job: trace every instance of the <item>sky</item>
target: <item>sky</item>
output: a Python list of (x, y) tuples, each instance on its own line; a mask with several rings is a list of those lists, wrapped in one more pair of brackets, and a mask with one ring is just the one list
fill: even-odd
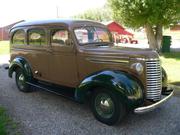
[[(48, 19), (57, 18), (57, 16), (60, 18), (69, 18), (72, 16), (76, 15), (85, 11), (86, 10), (94, 8), (99, 8), (103, 6), (106, 2), (108, 0), (0, 0), (0, 27), (16, 22), (22, 20), (31, 20), (44, 19)], [(57, 8), (58, 10), (58, 16), (57, 13)]]

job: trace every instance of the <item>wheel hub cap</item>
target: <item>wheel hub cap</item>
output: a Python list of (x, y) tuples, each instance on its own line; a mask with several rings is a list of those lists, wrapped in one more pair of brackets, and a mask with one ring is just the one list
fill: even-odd
[(19, 81), (23, 81), (24, 83), (24, 77), (22, 73), (19, 77)]
[(18, 84), (20, 89), (24, 89), (25, 82), (25, 78), (23, 74), (20, 74), (18, 78)]
[(105, 118), (109, 118), (113, 115), (114, 111), (114, 104), (111, 98), (108, 94), (104, 93), (99, 93), (101, 94), (98, 94), (95, 100), (95, 107), (97, 112), (101, 117)]

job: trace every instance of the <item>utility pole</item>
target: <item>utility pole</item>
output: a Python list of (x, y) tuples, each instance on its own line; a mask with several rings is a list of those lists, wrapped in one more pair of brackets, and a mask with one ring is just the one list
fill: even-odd
[(59, 8), (60, 7), (56, 6), (56, 17), (59, 18)]

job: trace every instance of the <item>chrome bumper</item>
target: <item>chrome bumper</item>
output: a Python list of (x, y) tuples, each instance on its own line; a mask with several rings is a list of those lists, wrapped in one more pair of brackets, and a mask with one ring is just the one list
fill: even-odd
[(151, 105), (140, 107), (134, 109), (134, 113), (139, 114), (145, 113), (153, 110), (158, 107), (169, 99), (173, 96), (174, 91), (172, 91), (169, 95), (165, 97), (161, 100)]

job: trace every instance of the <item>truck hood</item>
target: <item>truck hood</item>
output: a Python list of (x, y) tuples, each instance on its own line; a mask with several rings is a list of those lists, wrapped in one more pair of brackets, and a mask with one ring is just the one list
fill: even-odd
[(134, 48), (114, 46), (103, 46), (99, 47), (95, 47), (91, 48), (92, 47), (85, 48), (86, 51), (84, 52), (87, 53), (99, 55), (114, 56), (119, 56), (123, 57), (121, 56), (128, 58), (143, 58), (148, 59), (159, 58), (159, 56), (157, 52), (152, 50), (153, 49), (144, 49)]

